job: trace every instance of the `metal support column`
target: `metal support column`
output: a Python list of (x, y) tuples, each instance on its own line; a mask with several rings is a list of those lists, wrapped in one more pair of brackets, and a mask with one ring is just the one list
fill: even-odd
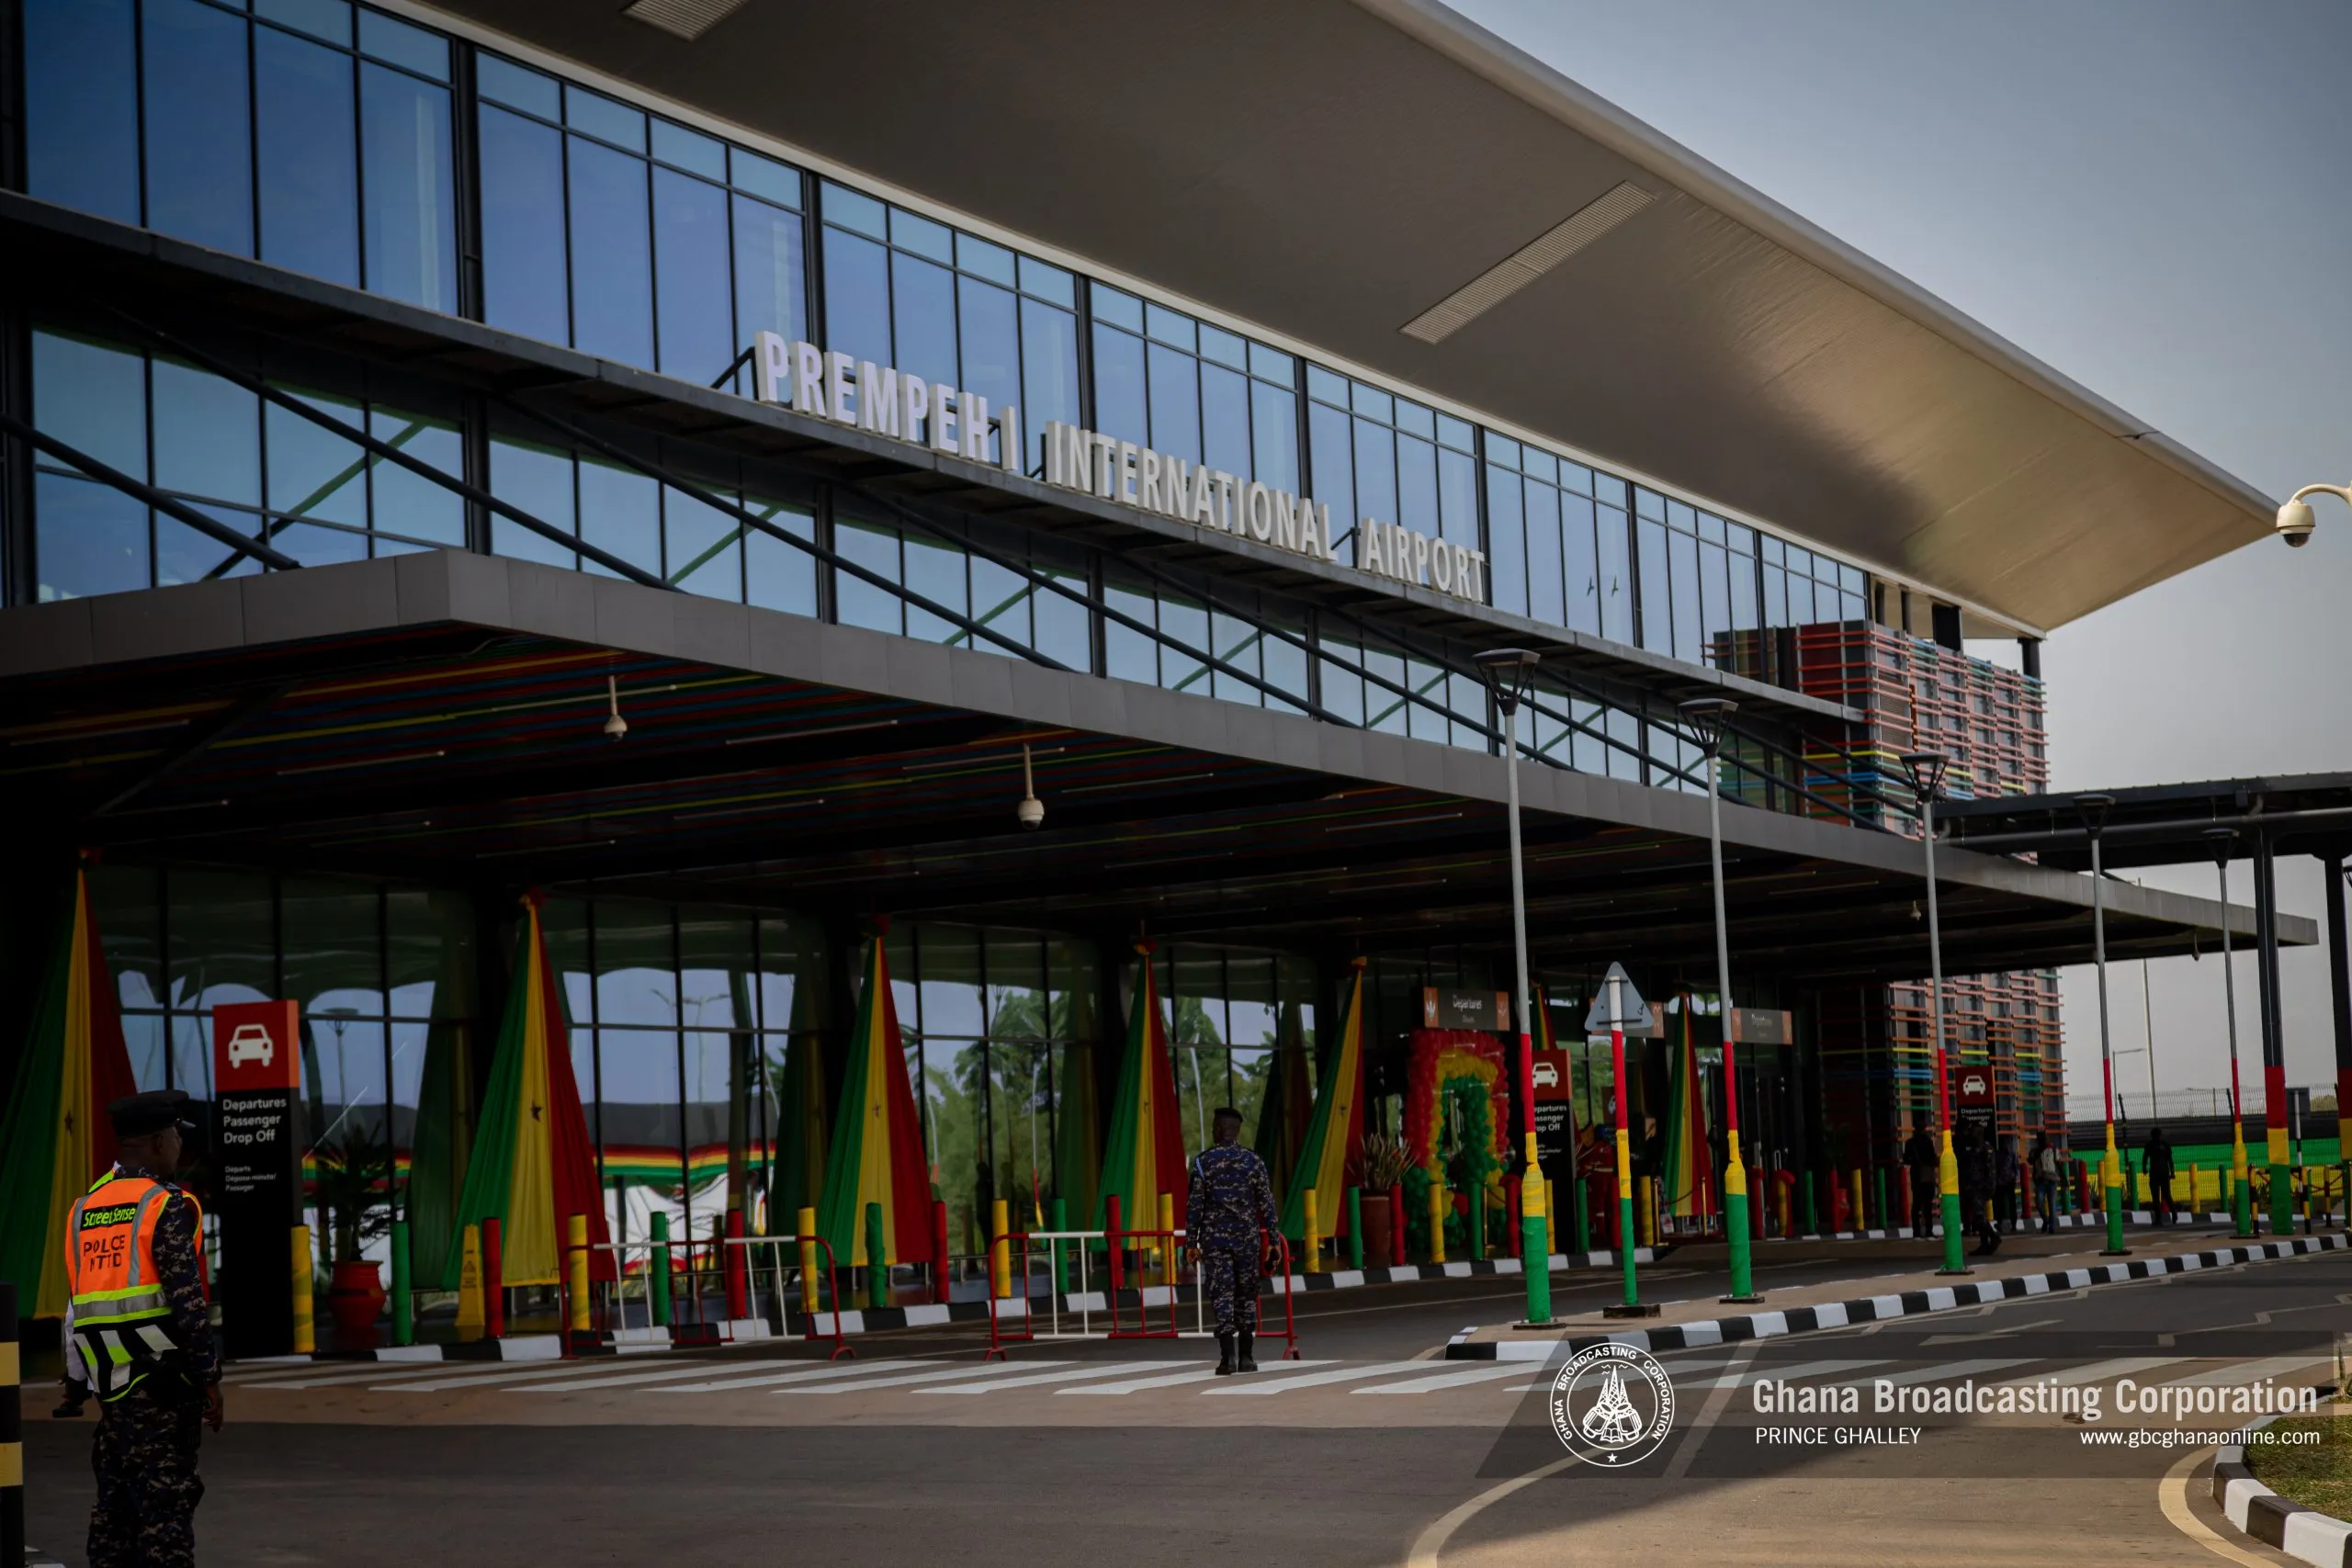
[(2267, 1160), (2270, 1188), (2269, 1208), (2274, 1234), (2288, 1235), (2292, 1229), (2291, 1159), (2289, 1144), (2282, 1013), (2278, 968), (2274, 848), (2268, 829), (2259, 829), (2255, 835), (2254, 870), (2256, 914), (2256, 962), (2266, 1105)]

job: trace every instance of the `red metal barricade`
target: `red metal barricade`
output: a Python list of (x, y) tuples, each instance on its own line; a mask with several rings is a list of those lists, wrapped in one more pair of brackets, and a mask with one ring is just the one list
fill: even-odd
[[(1105, 1237), (1110, 1248), (1110, 1290), (1105, 1293), (1109, 1327), (1105, 1337), (1112, 1339), (1173, 1338), (1181, 1337), (1176, 1316), (1179, 1244), (1181, 1230), (1117, 1231)], [(1137, 1238), (1148, 1244), (1159, 1242), (1168, 1320), (1164, 1329), (1152, 1326), (1146, 1288), (1139, 1283), (1136, 1325), (1128, 1328), (1121, 1322), (1119, 1295), (1124, 1265), (1120, 1255), (1125, 1244)], [(1197, 1269), (1194, 1280), (1198, 1289)]]
[(1283, 1336), (1286, 1345), (1281, 1359), (1297, 1360), (1301, 1359), (1298, 1348), (1293, 1301), (1297, 1276), (1293, 1273), (1287, 1238), (1277, 1233), (1271, 1237), (1280, 1253), (1283, 1286), (1280, 1293), (1283, 1303), (1285, 1319)]
[[(829, 1361), (857, 1355), (854, 1348), (847, 1346), (842, 1336), (842, 1312), (835, 1255), (830, 1242), (820, 1235), (772, 1238), (778, 1243), (788, 1242), (796, 1246), (809, 1242), (823, 1249), (827, 1295), (830, 1299), (831, 1337), (832, 1347), (828, 1356)], [(804, 1337), (812, 1341), (824, 1337), (818, 1330), (818, 1313), (805, 1313), (807, 1326)], [(787, 1324), (791, 1306), (779, 1293), (778, 1307), (781, 1319)]]
[(1010, 1343), (1033, 1341), (1035, 1337), (1035, 1314), (1031, 1306), (1028, 1287), (1032, 1240), (1028, 1232), (1007, 1232), (1001, 1239), (1007, 1254), (1008, 1281), (1018, 1281), (1023, 1304), (1022, 1324), (1017, 1332), (1005, 1329), (996, 1285), (992, 1246), (989, 1269), (984, 1271), (989, 1313), (989, 1342), (983, 1361), (1010, 1359), (1004, 1347)]

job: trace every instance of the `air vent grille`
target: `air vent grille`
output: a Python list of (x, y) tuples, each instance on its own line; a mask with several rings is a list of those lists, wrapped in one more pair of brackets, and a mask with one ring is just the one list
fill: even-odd
[(1404, 334), (1430, 344), (1437, 344), (1627, 220), (1655, 199), (1651, 193), (1630, 183), (1622, 183), (1400, 328)]
[(697, 39), (709, 28), (742, 6), (745, 0), (634, 0), (624, 7), (623, 14), (690, 42)]

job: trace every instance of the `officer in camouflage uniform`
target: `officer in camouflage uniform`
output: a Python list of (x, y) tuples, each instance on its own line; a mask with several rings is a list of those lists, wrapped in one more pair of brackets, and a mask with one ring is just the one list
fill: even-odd
[[(159, 1321), (129, 1328), (94, 1328), (89, 1319), (107, 1303), (76, 1301), (76, 1332), (82, 1355), (103, 1404), (92, 1457), (96, 1486), (87, 1544), (89, 1568), (193, 1568), (192, 1515), (205, 1489), (196, 1472), (201, 1424), (220, 1431), (223, 1416), (219, 1368), (198, 1254), (199, 1214), (197, 1203), (168, 1179), (179, 1166), (187, 1095), (176, 1090), (133, 1095), (108, 1107), (120, 1148), (115, 1168), (77, 1207), (66, 1241), (69, 1250), (99, 1230), (82, 1222), (92, 1207), (157, 1197), (148, 1247), (165, 1312)], [(142, 1347), (128, 1361), (108, 1348), (127, 1344)]]
[(1200, 1265), (1201, 1288), (1207, 1292), (1215, 1312), (1220, 1351), (1217, 1375), (1257, 1371), (1253, 1351), (1266, 1236), (1278, 1229), (1280, 1221), (1266, 1168), (1257, 1154), (1238, 1145), (1243, 1119), (1232, 1107), (1219, 1107), (1213, 1117), (1215, 1145), (1196, 1156), (1191, 1168), (1186, 1223), (1187, 1240)]

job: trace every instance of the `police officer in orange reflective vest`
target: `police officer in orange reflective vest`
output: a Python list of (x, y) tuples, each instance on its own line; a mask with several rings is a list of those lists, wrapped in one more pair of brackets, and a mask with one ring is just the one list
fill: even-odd
[(223, 1420), (219, 1371), (200, 1265), (202, 1214), (197, 1201), (167, 1179), (179, 1167), (187, 1095), (173, 1089), (117, 1100), (108, 1109), (120, 1150), (114, 1168), (72, 1210), (66, 1237), (74, 1334), (103, 1410), (92, 1454), (96, 1487), (87, 1544), (89, 1568), (186, 1568), (193, 1563), (192, 1515), (204, 1489), (196, 1471), (201, 1423), (219, 1430)]

